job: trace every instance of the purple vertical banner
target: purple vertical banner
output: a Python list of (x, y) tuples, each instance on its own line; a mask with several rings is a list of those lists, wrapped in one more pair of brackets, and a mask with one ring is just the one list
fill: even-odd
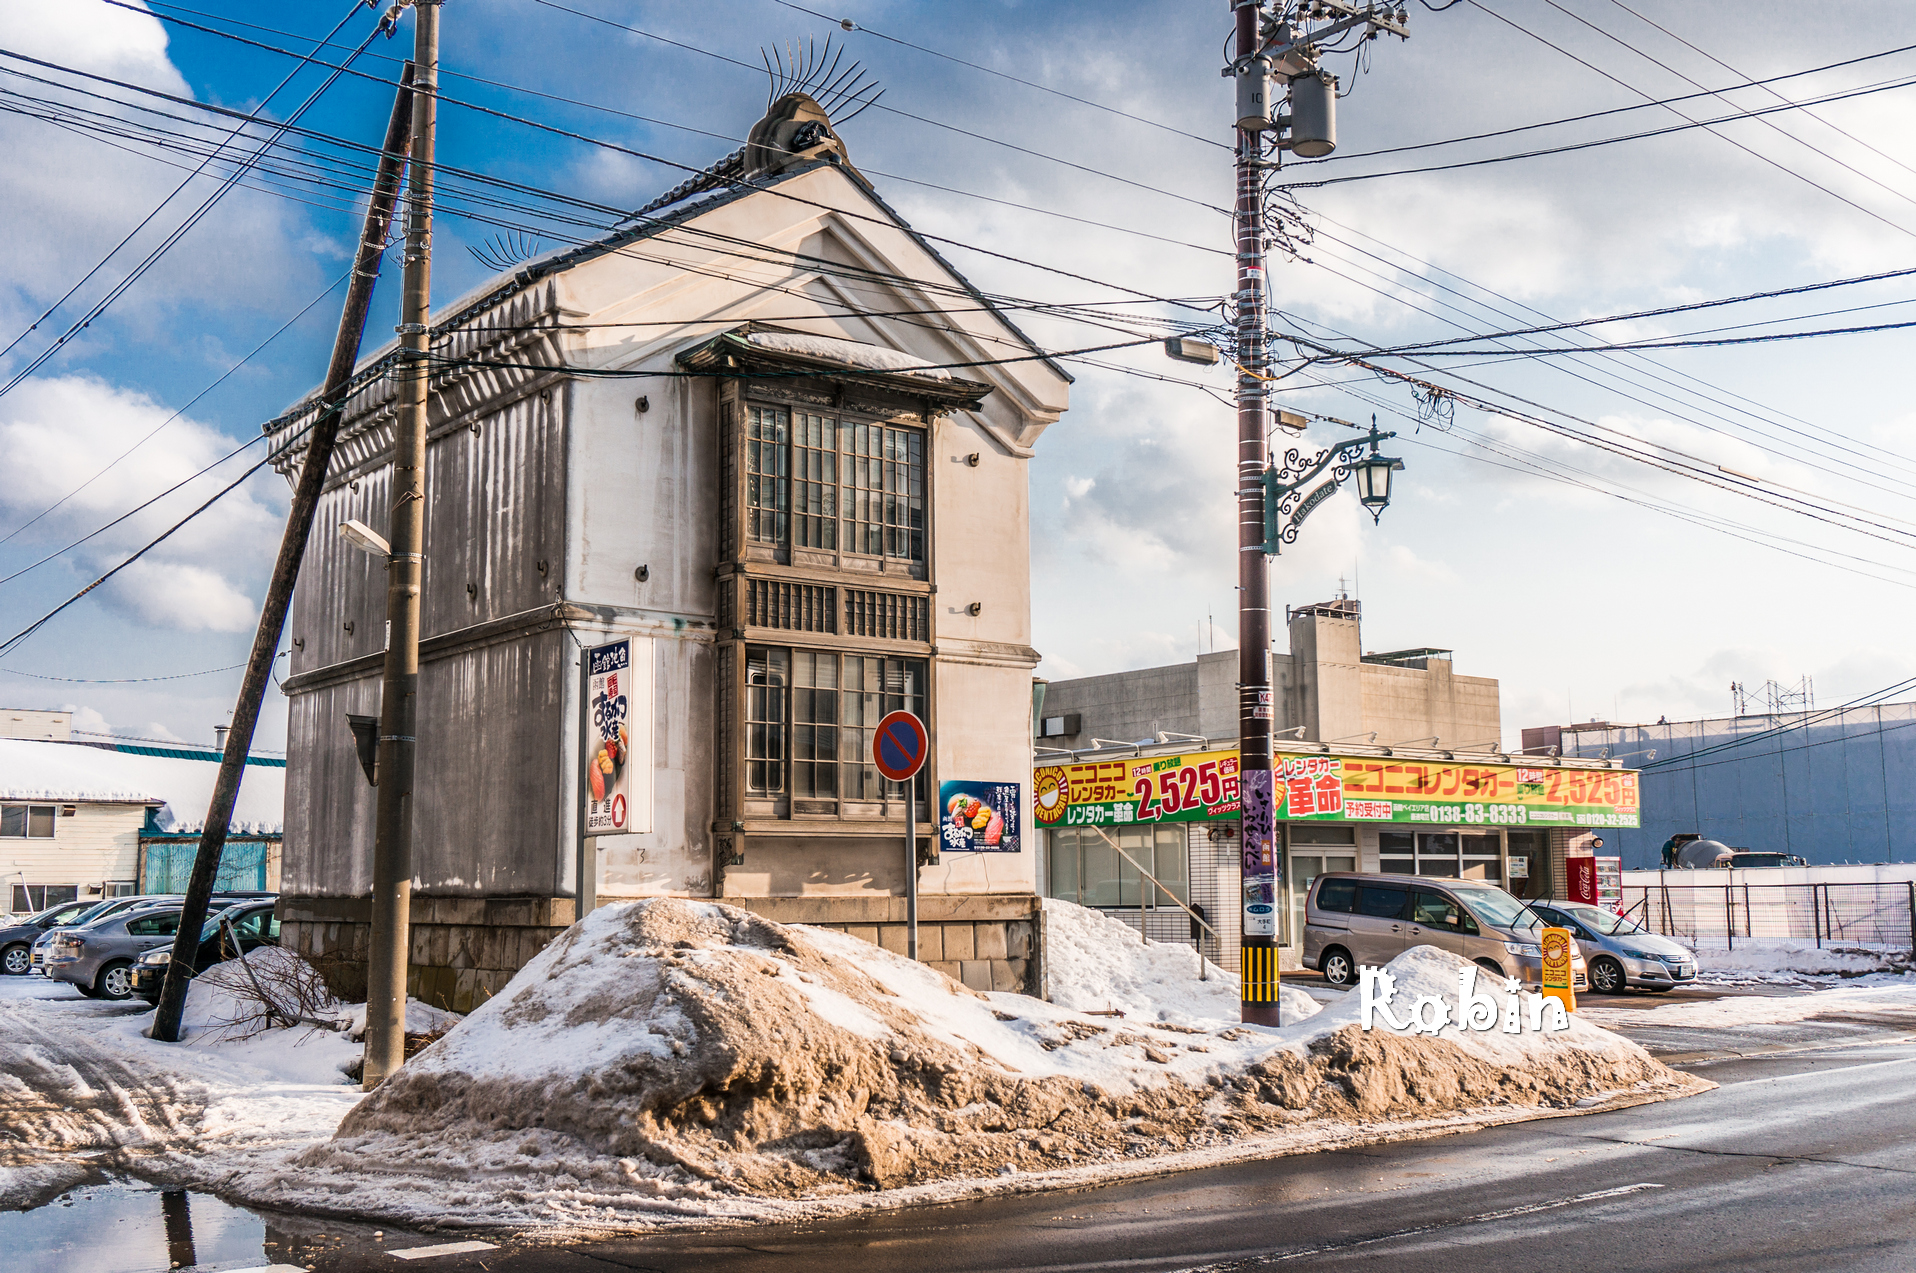
[[(1241, 931), (1244, 939), (1263, 938), (1268, 940), (1256, 944), (1275, 944), (1277, 914), (1274, 779), (1270, 769), (1246, 769), (1240, 776), (1242, 803), (1241, 839), (1243, 903)], [(1247, 999), (1250, 987), (1246, 981)]]

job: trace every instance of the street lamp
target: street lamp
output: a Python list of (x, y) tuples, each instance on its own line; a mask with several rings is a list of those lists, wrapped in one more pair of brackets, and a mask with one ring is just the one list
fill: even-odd
[[(1355, 476), (1360, 503), (1372, 512), (1375, 524), (1391, 500), (1392, 473), (1405, 467), (1400, 459), (1379, 454), (1379, 444), (1396, 434), (1377, 430), (1375, 418), (1367, 435), (1331, 446), (1307, 459), (1296, 449), (1286, 450), (1282, 465), (1268, 466), (1263, 473), (1265, 541), (1261, 550), (1267, 555), (1277, 555), (1282, 545), (1293, 543), (1305, 518), (1334, 494), (1345, 479)], [(1329, 478), (1305, 495), (1303, 488), (1328, 469)], [(1369, 455), (1361, 454), (1368, 445)]]
[(1351, 466), (1355, 480), (1360, 503), (1373, 513), (1374, 525), (1380, 520), (1382, 511), (1388, 506), (1391, 496), (1392, 473), (1405, 467), (1400, 459), (1380, 455), (1373, 440), (1371, 453)]

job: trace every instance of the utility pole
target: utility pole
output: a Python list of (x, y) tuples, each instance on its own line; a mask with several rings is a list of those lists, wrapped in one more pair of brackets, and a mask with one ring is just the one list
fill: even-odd
[[(1335, 80), (1318, 67), (1319, 48), (1339, 34), (1362, 27), (1366, 40), (1385, 30), (1403, 36), (1404, 11), (1371, 2), (1360, 7), (1340, 0), (1317, 0), (1296, 8), (1286, 0), (1275, 20), (1267, 20), (1263, 0), (1227, 0), (1235, 21), (1235, 55), (1227, 71), (1236, 81), (1235, 202), (1237, 402), (1238, 436), (1237, 477), (1239, 612), (1239, 733), (1241, 820), (1241, 1019), (1248, 1024), (1279, 1025), (1278, 919), (1280, 910), (1277, 792), (1272, 768), (1274, 708), (1270, 676), (1270, 597), (1265, 503), (1269, 429), (1266, 239), (1263, 217), (1264, 172), (1277, 168), (1284, 148), (1312, 158), (1335, 149)], [(1273, 95), (1280, 80), (1286, 84), (1291, 114), (1280, 118)], [(1261, 134), (1279, 134), (1268, 158)], [(1307, 32), (1306, 21), (1329, 20), (1329, 24)]]
[(347, 387), (353, 373), (407, 154), (410, 117), (413, 112), (412, 65), (405, 66), (386, 135), (329, 366), (276, 563), (262, 610), (197, 852), (151, 1035), (164, 1042), (177, 1042), (193, 962), (266, 687), (338, 433)]
[(416, 71), (398, 360), (394, 373), (398, 391), (390, 522), (387, 601), (388, 630), (378, 738), (376, 819), (363, 1088), (370, 1091), (403, 1064), (411, 886), (421, 585), (423, 580), (428, 410), (431, 227), (440, 0), (414, 0)]

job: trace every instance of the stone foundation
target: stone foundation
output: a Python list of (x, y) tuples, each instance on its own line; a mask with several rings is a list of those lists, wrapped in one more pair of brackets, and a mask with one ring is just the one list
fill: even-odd
[[(498, 992), (518, 970), (574, 921), (575, 901), (567, 897), (445, 898), (414, 896), (411, 906), (408, 993), (424, 1002), (460, 1013), (470, 1012)], [(1042, 994), (1041, 914), (1037, 897), (1027, 894), (920, 898), (919, 959), (975, 990)], [(314, 962), (336, 995), (352, 1002), (364, 1001), (370, 928), (370, 898), (283, 897), (279, 906), (282, 946)], [(723, 901), (780, 923), (807, 924), (843, 931), (903, 956), (908, 941), (904, 898), (882, 897), (735, 898)]]

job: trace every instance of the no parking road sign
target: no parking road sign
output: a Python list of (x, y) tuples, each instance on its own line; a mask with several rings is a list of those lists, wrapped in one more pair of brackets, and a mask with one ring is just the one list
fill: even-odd
[(903, 783), (915, 776), (923, 766), (928, 751), (926, 730), (921, 721), (909, 711), (897, 710), (886, 715), (880, 722), (874, 735), (873, 756), (875, 765), (887, 779)]

